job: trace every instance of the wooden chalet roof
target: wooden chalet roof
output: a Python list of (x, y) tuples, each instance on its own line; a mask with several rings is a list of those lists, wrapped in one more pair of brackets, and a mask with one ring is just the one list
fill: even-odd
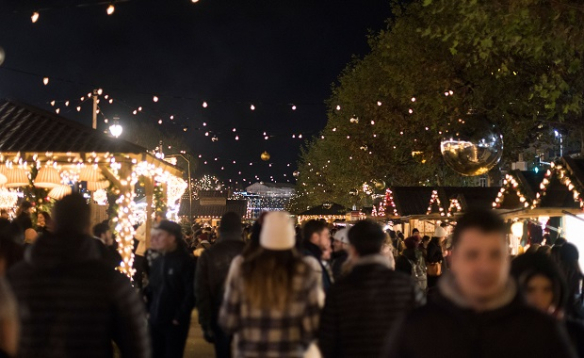
[(146, 149), (129, 142), (111, 137), (91, 128), (39, 108), (13, 100), (0, 99), (0, 152), (71, 152), (122, 153), (135, 154), (146, 153)]

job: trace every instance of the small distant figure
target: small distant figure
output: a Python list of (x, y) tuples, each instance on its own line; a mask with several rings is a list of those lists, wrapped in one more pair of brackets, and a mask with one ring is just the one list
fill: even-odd
[(98, 224), (93, 227), (93, 233), (95, 238), (103, 245), (99, 245), (102, 251), (103, 259), (109, 267), (115, 268), (119, 266), (122, 260), (122, 258), (116, 247), (112, 234), (111, 230), (107, 222), (103, 222)]
[(39, 235), (42, 234), (47, 234), (51, 232), (52, 232), (53, 223), (50, 214), (44, 211), (41, 211), (37, 212), (37, 225), (36, 230)]
[(194, 298), (194, 286), (195, 262), (187, 250), (185, 241), (183, 240), (181, 226), (177, 223), (166, 220), (162, 220), (154, 230), (151, 239), (152, 248), (162, 254), (153, 260), (149, 278), (149, 285), (144, 289), (149, 315), (149, 325), (153, 348), (154, 358), (182, 358), (191, 321), (191, 313), (195, 303)]

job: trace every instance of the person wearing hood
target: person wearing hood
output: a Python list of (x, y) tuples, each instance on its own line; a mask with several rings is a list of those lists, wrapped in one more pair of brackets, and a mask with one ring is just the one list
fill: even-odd
[(302, 244), (303, 248), (302, 252), (306, 260), (313, 269), (321, 277), (320, 281), (324, 292), (327, 292), (334, 280), (323, 263), (323, 247), (330, 244), (330, 232), (327, 226), (326, 222), (318, 220), (310, 220), (305, 223), (302, 229), (302, 233), (303, 239)]
[(566, 314), (573, 318), (582, 320), (584, 317), (584, 292), (583, 294), (584, 277), (579, 264), (579, 253), (577, 247), (570, 243), (564, 243), (559, 250), (559, 266), (566, 280), (568, 289), (568, 297), (567, 301)]
[(242, 226), (241, 217), (233, 212), (228, 212), (222, 216), (218, 231), (219, 239), (217, 243), (202, 253), (198, 260), (195, 281), (195, 294), (200, 323), (206, 340), (215, 344), (216, 358), (231, 358), (231, 337), (225, 334), (218, 325), (218, 316), (223, 297), (225, 283), (230, 266), (234, 258), (243, 252), (245, 245), (242, 239)]
[(511, 268), (511, 273), (517, 282), (520, 288), (524, 294), (528, 304), (555, 318), (564, 325), (569, 335), (570, 339), (576, 349), (579, 358), (584, 358), (584, 325), (581, 321), (565, 316), (568, 300), (568, 287), (559, 267), (545, 253), (537, 253), (521, 255), (513, 260)]
[(411, 312), (393, 333), (383, 357), (400, 358), (459, 358), (466, 357), (529, 358), (573, 358), (577, 357), (565, 331), (555, 319), (526, 304), (509, 274), (510, 260), (506, 238), (507, 229), (503, 220), (493, 212), (480, 210), (468, 212), (459, 219), (453, 234), (451, 271), (441, 278), (435, 298), (427, 305)]
[(151, 243), (153, 249), (162, 254), (153, 260), (149, 278), (149, 285), (144, 289), (149, 315), (149, 324), (154, 356), (158, 358), (182, 358), (190, 326), (191, 314), (195, 304), (194, 289), (195, 263), (194, 259), (187, 250), (186, 244), (182, 237), (182, 230), (180, 224), (163, 219), (153, 231)]
[(25, 259), (10, 270), (7, 277), (19, 305), (21, 329), (18, 357), (68, 358), (81, 357), (109, 358), (113, 356), (112, 340), (116, 343), (123, 357), (150, 357), (150, 343), (148, 337), (143, 303), (126, 276), (112, 269), (102, 262), (94, 239), (89, 236), (91, 211), (89, 206), (80, 194), (71, 194), (54, 204), (54, 214), (55, 234), (42, 235), (25, 254)]
[(383, 343), (392, 328), (398, 323), (400, 316), (423, 304), (424, 294), (407, 275), (392, 270), (390, 260), (380, 252), (386, 235), (378, 224), (370, 220), (357, 222), (348, 232), (350, 244), (349, 249), (353, 264), (351, 271), (332, 286), (326, 297), (326, 301), (322, 314), (318, 337), (318, 343), (324, 358), (378, 358), (383, 349)]

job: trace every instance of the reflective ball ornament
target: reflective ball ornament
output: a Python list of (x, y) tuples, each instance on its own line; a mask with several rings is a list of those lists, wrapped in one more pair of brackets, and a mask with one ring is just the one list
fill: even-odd
[(270, 155), (267, 151), (265, 151), (261, 154), (261, 158), (263, 161), (267, 161), (270, 160), (271, 156)]
[(365, 194), (370, 195), (373, 193), (373, 188), (371, 184), (367, 182), (364, 182), (362, 185), (362, 190)]
[(464, 176), (476, 176), (485, 174), (498, 164), (503, 154), (503, 138), (499, 131), (488, 120), (484, 115), (468, 114), (468, 115), (457, 117), (443, 134), (441, 141), (441, 153), (446, 163), (455, 171)]
[(359, 193), (358, 189), (351, 189), (353, 190), (349, 191), (349, 195), (353, 196), (357, 196)]
[(373, 183), (375, 187), (375, 189), (380, 191), (385, 189), (386, 185), (386, 183), (382, 180), (374, 180)]

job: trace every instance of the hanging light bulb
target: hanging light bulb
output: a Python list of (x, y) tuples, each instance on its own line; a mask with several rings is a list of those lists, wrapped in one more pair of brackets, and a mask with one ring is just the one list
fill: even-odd
[(162, 123), (162, 119), (159, 119), (158, 122), (159, 125), (163, 124)]
[(43, 83), (44, 85), (48, 85), (49, 81), (49, 78), (48, 77), (44, 77), (43, 79)]
[(76, 108), (79, 113), (81, 111), (81, 107), (80, 106), (76, 106), (78, 107)]
[(99, 88), (97, 92), (99, 96), (100, 94), (100, 97), (103, 93), (103, 89)]
[(41, 15), (37, 12), (33, 12), (32, 17), (31, 15), (31, 19), (32, 23), (36, 23), (38, 20), (40, 16)]
[(113, 98), (111, 99), (109, 99), (109, 103), (112, 104), (113, 102)]
[(153, 102), (158, 102), (159, 100), (160, 99), (156, 96), (153, 96)]
[(382, 102), (381, 101), (377, 101), (377, 105), (380, 106), (382, 106)]
[(338, 106), (337, 104), (336, 109), (338, 112), (341, 108), (341, 106), (339, 105)]
[(54, 100), (50, 102), (51, 106), (53, 106), (54, 107), (56, 102)]
[(295, 110), (297, 109), (296, 105), (292, 105), (292, 110), (296, 111)]
[(66, 107), (68, 107), (70, 103), (69, 101), (66, 101), (65, 104)]
[(108, 15), (112, 15), (114, 13), (115, 9), (114, 5), (112, 4), (110, 4), (107, 9), (106, 11)]
[(253, 112), (255, 110), (255, 106), (252, 104), (251, 103), (250, 108)]
[(117, 138), (121, 135), (123, 131), (123, 127), (119, 124), (118, 119), (120, 118), (114, 117), (113, 120), (114, 120), (113, 124), (109, 127), (110, 133), (116, 138)]
[(208, 103), (207, 102), (203, 102), (202, 106), (203, 108), (207, 108), (208, 107)]

